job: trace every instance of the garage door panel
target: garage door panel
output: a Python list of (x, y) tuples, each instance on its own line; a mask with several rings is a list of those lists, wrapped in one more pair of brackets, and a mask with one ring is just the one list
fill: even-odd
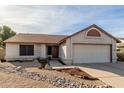
[(77, 45), (73, 45), (73, 59), (74, 63), (101, 63), (110, 62), (110, 46), (108, 45), (83, 45), (75, 44)]

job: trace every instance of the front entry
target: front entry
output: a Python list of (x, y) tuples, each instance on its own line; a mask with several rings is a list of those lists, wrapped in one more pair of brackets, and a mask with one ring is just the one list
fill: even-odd
[(54, 58), (58, 58), (58, 48), (59, 50), (58, 46), (53, 46), (52, 49), (52, 57)]
[(59, 47), (57, 46), (48, 46), (47, 49), (47, 55), (52, 57), (53, 58), (58, 58), (59, 51)]

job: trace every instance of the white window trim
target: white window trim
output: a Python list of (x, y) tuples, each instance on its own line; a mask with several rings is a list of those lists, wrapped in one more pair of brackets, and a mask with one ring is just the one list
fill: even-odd
[[(103, 37), (101, 31), (100, 31), (96, 28), (90, 28), (87, 32), (86, 30), (85, 37), (85, 38), (92, 39), (103, 39)], [(88, 32), (93, 29), (94, 29), (100, 33), (100, 37), (96, 37), (98, 36), (94, 37), (96, 36), (87, 36)]]

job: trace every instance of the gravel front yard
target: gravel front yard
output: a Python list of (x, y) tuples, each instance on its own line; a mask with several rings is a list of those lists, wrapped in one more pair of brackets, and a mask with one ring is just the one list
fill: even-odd
[(82, 79), (72, 76), (71, 75), (67, 73), (61, 72), (54, 70), (48, 70), (42, 69), (42, 70), (35, 67), (31, 68), (32, 67), (28, 68), (24, 68), (20, 70), (15, 69), (18, 68), (9, 63), (0, 63), (0, 87), (36, 87), (40, 88), (44, 87), (46, 88), (50, 87), (51, 88), (56, 87), (65, 88), (69, 87), (70, 88), (80, 88), (78, 87), (87, 88), (91, 88), (100, 87), (98, 88), (105, 87), (110, 87), (112, 86), (108, 86), (104, 83), (99, 80), (90, 80)]
[(73, 81), (81, 84), (83, 83), (84, 84), (93, 86), (91, 85), (95, 86), (93, 85), (101, 86), (106, 84), (99, 80), (88, 80), (77, 78), (73, 76), (69, 75), (71, 74), (66, 73), (53, 70), (41, 70), (37, 68), (27, 68), (26, 70), (29, 72), (38, 72), (43, 75), (43, 74), (49, 76), (47, 77), (52, 77), (50, 78), (54, 77), (65, 78)]
[(42, 88), (40, 87), (45, 88), (53, 88), (56, 86), (52, 86), (54, 85), (47, 83), (49, 82), (42, 81), (38, 81), (30, 79), (29, 79), (15, 75), (16, 74), (9, 74), (1, 72), (0, 73), (0, 88)]

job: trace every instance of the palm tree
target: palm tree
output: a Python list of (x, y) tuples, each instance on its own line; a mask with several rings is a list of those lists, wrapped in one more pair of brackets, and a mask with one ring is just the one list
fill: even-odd
[(0, 28), (0, 46), (2, 47), (6, 46), (5, 45), (3, 41), (17, 34), (9, 27), (5, 25), (1, 27)]

